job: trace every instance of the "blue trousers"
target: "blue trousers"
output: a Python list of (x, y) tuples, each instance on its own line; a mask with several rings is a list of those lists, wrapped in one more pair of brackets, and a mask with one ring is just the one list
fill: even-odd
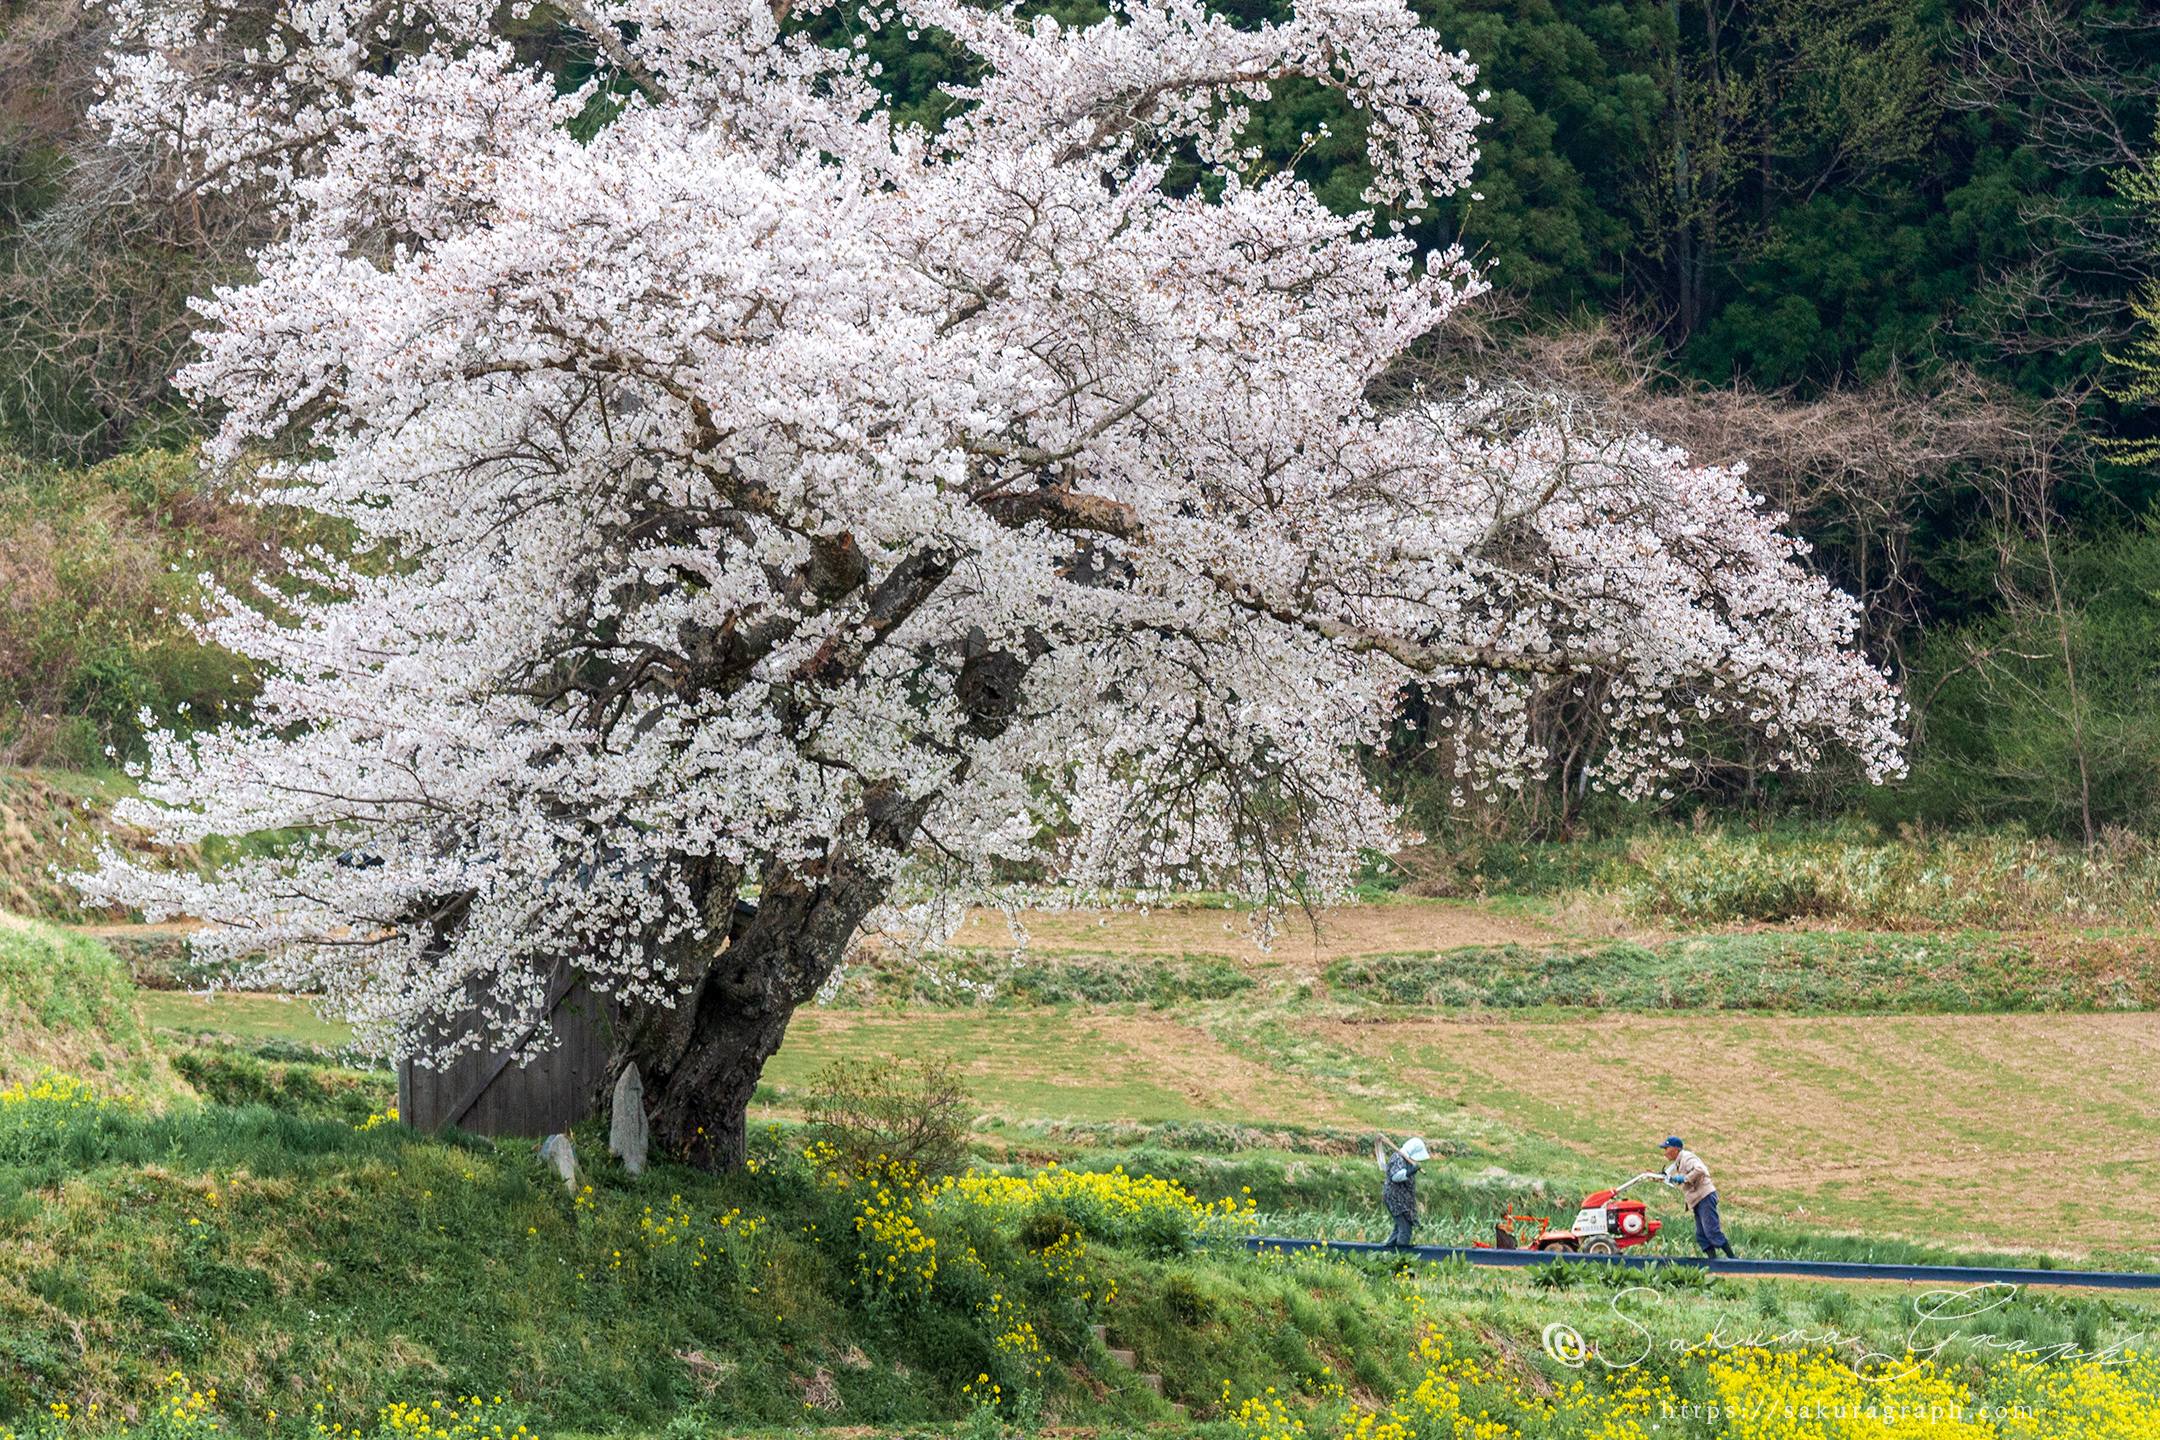
[(1404, 1213), (1393, 1214), (1393, 1231), (1388, 1244), (1391, 1248), (1405, 1248), (1412, 1244), (1412, 1233), (1415, 1222), (1415, 1215)]
[(1707, 1255), (1714, 1255), (1719, 1248), (1730, 1250), (1729, 1243), (1722, 1231), (1719, 1217), (1717, 1193), (1713, 1191), (1697, 1203), (1694, 1209), (1697, 1242)]

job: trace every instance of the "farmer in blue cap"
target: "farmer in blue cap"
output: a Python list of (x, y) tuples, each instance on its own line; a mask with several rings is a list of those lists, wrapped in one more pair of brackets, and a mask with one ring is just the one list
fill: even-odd
[(1727, 1258), (1738, 1258), (1721, 1229), (1716, 1188), (1704, 1162), (1685, 1147), (1681, 1137), (1670, 1136), (1663, 1142), (1668, 1164), (1665, 1174), (1666, 1184), (1682, 1187), (1682, 1196), (1694, 1214), (1697, 1241), (1707, 1257), (1714, 1258), (1721, 1248)]

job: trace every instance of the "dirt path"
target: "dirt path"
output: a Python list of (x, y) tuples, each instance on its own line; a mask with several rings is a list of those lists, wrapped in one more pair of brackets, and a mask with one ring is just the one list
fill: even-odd
[[(1446, 950), (1460, 946), (1552, 942), (1562, 935), (1536, 922), (1499, 915), (1466, 903), (1415, 899), (1396, 899), (1323, 912), (1316, 932), (1302, 915), (1293, 915), (1268, 952), (1255, 945), (1240, 913), (1221, 909), (1182, 908), (1112, 914), (1024, 912), (1020, 917), (1028, 932), (1031, 951), (1047, 956), (1111, 955), (1174, 958), (1223, 957), (1245, 968), (1317, 973), (1336, 959), (1371, 954)], [(954, 942), (968, 946), (1003, 946), (1009, 943), (1005, 918), (995, 912), (976, 912)]]
[(81, 935), (102, 939), (125, 938), (154, 935), (186, 935), (202, 928), (202, 922), (192, 919), (178, 919), (155, 924), (132, 924), (124, 923), (81, 925), (65, 925), (61, 927)]

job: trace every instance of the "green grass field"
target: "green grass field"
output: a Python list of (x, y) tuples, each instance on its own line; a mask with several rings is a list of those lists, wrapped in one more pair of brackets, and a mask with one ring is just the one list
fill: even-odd
[(2160, 1088), (2160, 1027), (2150, 1015), (1809, 1017), (1657, 1016), (1476, 1022), (1304, 1014), (1295, 1006), (1260, 1017), (1207, 1006), (1185, 1013), (982, 1010), (965, 1016), (805, 1016), (770, 1069), (780, 1109), (822, 1062), (879, 1053), (948, 1055), (963, 1062), (985, 1112), (1002, 1120), (1193, 1121), (1418, 1132), (1459, 1151), (1444, 1166), (1465, 1177), (1496, 1168), (1577, 1193), (1662, 1164), (1655, 1142), (1678, 1131), (1712, 1161), (1730, 1214), (1787, 1229), (1850, 1232), (1959, 1247), (1981, 1245), (2073, 1256), (2093, 1248), (2160, 1255), (2160, 1238), (2144, 1233), (2139, 1185), (2124, 1181), (2160, 1159), (2160, 1121), (2148, 1098)]
[(784, 1095), (801, 1090), (818, 1067), (835, 1059), (887, 1054), (945, 1056), (960, 1062), (972, 1092), (986, 1113), (1004, 1120), (1289, 1122), (1310, 1126), (1356, 1126), (1370, 1118), (1315, 1086), (1275, 1074), (1265, 1064), (1220, 1047), (1184, 1023), (1137, 1007), (1119, 1007), (1121, 1014), (1062, 1008), (891, 1016), (853, 1012), (813, 1012), (799, 1016), (765, 1076)]
[[(1340, 1135), (1420, 1132), (1454, 1152), (1442, 1164), (1454, 1180), (1545, 1181), (1551, 1194), (1578, 1193), (1654, 1165), (1653, 1141), (1677, 1130), (1713, 1163), (1730, 1216), (1784, 1233), (2076, 1256), (2090, 1251), (2160, 1255), (2160, 1237), (2145, 1232), (2136, 1176), (2160, 1159), (2160, 1017), (2143, 1007), (2156, 962), (2140, 936), (2123, 932), (1869, 934), (1753, 931), (1591, 942), (1452, 902), (1398, 901), (1367, 906), (1266, 953), (1225, 943), (1221, 910), (1030, 918), (1039, 953), (981, 973), (1010, 981), (989, 1003), (880, 1005), (868, 985), (849, 1003), (801, 1012), (765, 1077), (760, 1114), (791, 1119), (813, 1074), (832, 1059), (931, 1054), (958, 1060), (979, 1108), (978, 1133), (994, 1147), (1170, 1128), (1281, 1127)], [(142, 993), (142, 1015), (168, 1040), (288, 1041), (335, 1052), (350, 1036), (297, 998), (164, 991)], [(1424, 953), (1399, 947), (1416, 936), (1485, 942)]]
[[(418, 1136), (378, 1119), (395, 1094), (389, 1075), (333, 1063), (350, 1034), (295, 996), (134, 990), (97, 942), (22, 923), (0, 934), (8, 1064), (152, 1096), (150, 1105), (0, 1100), (0, 1429), (55, 1401), (138, 1416), (175, 1368), (219, 1390), (223, 1432), (249, 1440), (314, 1440), (307, 1407), (361, 1435), (381, 1405), (505, 1393), (505, 1414), (539, 1432), (695, 1437), (854, 1425), (848, 1435), (989, 1433), (966, 1384), (992, 1374), (1026, 1402), (1022, 1434), (1061, 1424), (1115, 1434), (1189, 1421), (1214, 1440), (1255, 1440), (1232, 1418), (1245, 1401), (1278, 1395), (1321, 1436), (1430, 1382), (1414, 1341), (1426, 1322), (1486, 1369), (1463, 1390), (1524, 1436), (1575, 1437), (1543, 1398), (1572, 1378), (1536, 1348), (1554, 1322), (1612, 1344), (1643, 1327), (1661, 1342), (1828, 1325), (1865, 1349), (1896, 1345), (1916, 1320), (1904, 1287), (1653, 1277), (1624, 1324), (1601, 1278), (1249, 1257), (1227, 1242), (1165, 1248), (1106, 1211), (1082, 1224), (1045, 1199), (995, 1212), (901, 1208), (805, 1169), (797, 1123), (814, 1076), (830, 1060), (892, 1054), (952, 1057), (975, 1095), (972, 1153), (983, 1173), (1153, 1176), (1244, 1209), (1243, 1230), (1369, 1240), (1382, 1232), (1366, 1136), (1423, 1132), (1438, 1152), (1421, 1181), (1424, 1241), (1465, 1243), (1510, 1208), (1566, 1218), (1580, 1193), (1657, 1163), (1650, 1142), (1677, 1128), (1716, 1166), (1736, 1242), (1760, 1257), (2151, 1267), (2135, 1198), (2157, 1153), (2160, 1030), (2150, 1012), (2081, 1006), (2143, 955), (2135, 937), (1718, 933), (1609, 942), (1459, 904), (1393, 901), (1268, 954), (1221, 944), (1221, 912), (1162, 912), (1107, 924), (1045, 916), (1023, 964), (979, 946), (968, 957), (998, 989), (969, 1007), (916, 992), (894, 1007), (887, 976), (797, 1018), (754, 1107), (760, 1169), (720, 1180), (663, 1164), (635, 1179), (607, 1158), (603, 1123), (579, 1127), (580, 1189), (554, 1181), (525, 1142)], [(2031, 1344), (2119, 1344), (2160, 1324), (2160, 1296), (2026, 1293), (1991, 1323)], [(941, 1277), (912, 1300), (873, 1273), (870, 1237), (896, 1254), (937, 1239)], [(1945, 986), (2015, 973), (2027, 1012), (1939, 1013)], [(1714, 1004), (1614, 1006), (1613, 988), (1692, 975)], [(1081, 1250), (1053, 1264), (1022, 1239), (1033, 1214), (1087, 1231)], [(1675, 1396), (1713, 1395), (1712, 1357), (1689, 1351), (1657, 1371)], [(1979, 1338), (1951, 1351), (1976, 1394), (2011, 1383)], [(1659, 1191), (1660, 1254), (1688, 1253), (1686, 1215)], [(1799, 975), (1835, 1004), (1755, 1005)], [(1087, 1330), (1093, 1322), (1139, 1367), (1123, 1367)]]
[(181, 991), (144, 991), (139, 994), (140, 1011), (153, 1029), (174, 1038), (227, 1037), (246, 1041), (279, 1040), (335, 1052), (351, 1044), (352, 1032), (347, 1025), (318, 1016), (308, 998), (235, 991), (204, 994)]

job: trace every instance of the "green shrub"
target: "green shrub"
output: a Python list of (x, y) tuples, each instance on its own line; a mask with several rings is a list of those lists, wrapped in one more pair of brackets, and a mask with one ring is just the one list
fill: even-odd
[(893, 1058), (833, 1061), (814, 1076), (807, 1106), (812, 1137), (833, 1148), (855, 1174), (900, 1173), (925, 1180), (957, 1173), (966, 1166), (966, 1132), (974, 1113), (973, 1101), (953, 1060), (927, 1056), (909, 1063)]
[(209, 1103), (228, 1106), (260, 1105), (288, 1114), (359, 1124), (396, 1102), (396, 1086), (390, 1077), (317, 1064), (289, 1061), (268, 1063), (261, 1057), (235, 1051), (204, 1048), (181, 1050), (173, 1056), (172, 1066)]
[(1066, 1239), (1078, 1237), (1083, 1232), (1080, 1224), (1062, 1210), (1044, 1209), (1028, 1215), (1022, 1222), (1018, 1231), (1018, 1239), (1027, 1250), (1039, 1252), (1047, 1251)]
[(1196, 1327), (1203, 1325), (1213, 1318), (1215, 1311), (1214, 1302), (1186, 1275), (1173, 1275), (1165, 1283), (1162, 1295), (1164, 1305), (1174, 1319), (1185, 1326)]

